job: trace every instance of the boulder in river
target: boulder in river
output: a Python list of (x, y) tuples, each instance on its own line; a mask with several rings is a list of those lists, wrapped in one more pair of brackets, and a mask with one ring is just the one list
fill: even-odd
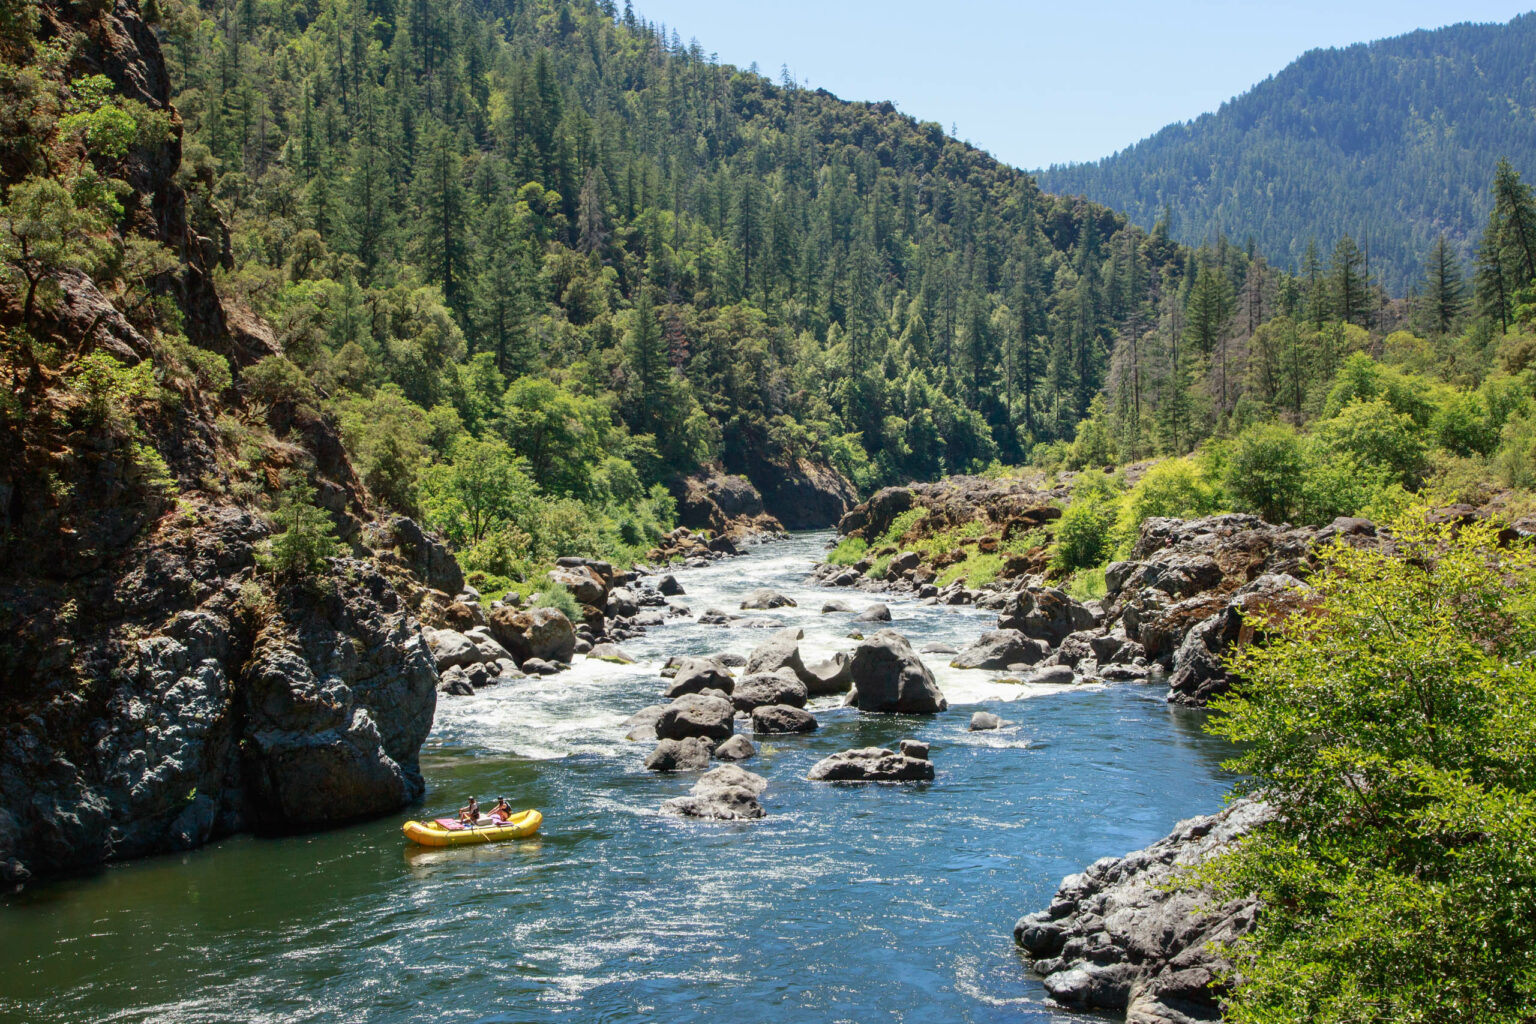
[(798, 645), (803, 636), (803, 631), (798, 628), (779, 629), (766, 641), (755, 648), (748, 657), (744, 669), (745, 674), (773, 673), (786, 669), (803, 682), (809, 683), (806, 678), (808, 674), (800, 653)]
[(708, 741), (700, 737), (688, 737), (681, 739), (662, 738), (643, 764), (648, 770), (661, 772), (702, 771), (709, 767), (712, 748)]
[(704, 625), (724, 625), (740, 617), (720, 609), (709, 608), (697, 618), (698, 623)]
[(712, 660), (686, 657), (678, 666), (672, 682), (665, 693), (668, 698), (676, 698), (686, 694), (701, 692), (708, 689), (730, 694), (735, 685), (730, 672)]
[(849, 667), (852, 683), (848, 703), (864, 711), (883, 713), (929, 714), (945, 710), (948, 705), (931, 672), (912, 649), (904, 637), (892, 630), (883, 630), (861, 642), (853, 653)]
[(726, 761), (738, 761), (747, 759), (756, 755), (756, 749), (753, 743), (744, 735), (736, 734), (718, 745), (714, 751), (714, 757), (719, 760)]
[(1272, 812), (1263, 804), (1246, 799), (1237, 801), (1218, 814), (1181, 821), (1168, 837), (1122, 858), (1101, 858), (1083, 872), (1065, 877), (1049, 909), (1024, 916), (1014, 927), (1015, 942), (1035, 961), (1034, 966), (1054, 1000), (1074, 1008), (1124, 1011), (1128, 1024), (1169, 1024), (1220, 1020), (1218, 976), (1230, 966), (1213, 951), (1212, 945), (1240, 937), (1254, 926), (1257, 907), (1251, 899), (1212, 905), (1210, 893), (1171, 886), (1180, 872), (1228, 848), (1231, 843), (1269, 819)]
[(766, 610), (784, 607), (796, 607), (796, 602), (792, 599), (768, 588), (762, 588), (750, 591), (740, 604), (740, 608), (744, 610)]
[(1072, 667), (1058, 665), (1041, 668), (1032, 673), (1025, 681), (1032, 684), (1057, 685), (1073, 684), (1075, 677)]
[(1058, 589), (1045, 587), (1030, 587), (1011, 595), (998, 617), (998, 629), (1014, 629), (1033, 639), (1044, 640), (1053, 646), (1060, 644), (1070, 633), (1091, 628), (1097, 624), (1093, 612)]
[(766, 813), (758, 799), (768, 786), (764, 778), (734, 765), (721, 765), (705, 773), (694, 785), (690, 795), (666, 801), (662, 806), (664, 812), (681, 816), (713, 820), (750, 820), (765, 817)]
[(681, 739), (691, 737), (700, 737), (721, 742), (734, 732), (734, 710), (730, 702), (722, 697), (700, 694), (686, 694), (675, 699), (657, 719), (656, 734), (663, 739)]
[(747, 676), (736, 682), (731, 698), (733, 705), (738, 712), (750, 714), (756, 708), (779, 704), (803, 708), (807, 702), (809, 694), (806, 686), (789, 672), (781, 671), (773, 673), (760, 673)]
[(873, 605), (853, 618), (853, 622), (865, 623), (884, 622), (890, 622), (892, 617), (888, 606), (882, 603)]
[(424, 629), (422, 632), (432, 653), (438, 671), (442, 672), (452, 667), (474, 665), (484, 660), (471, 638), (452, 629)]
[(821, 609), (821, 614), (852, 613), (855, 609), (846, 602), (839, 600), (835, 600), (824, 603)]
[(601, 606), (607, 598), (608, 589), (604, 581), (593, 569), (583, 565), (564, 568), (556, 568), (547, 574), (548, 581), (552, 584), (562, 586), (569, 591), (579, 604)]
[(634, 659), (615, 644), (609, 643), (601, 643), (592, 647), (588, 654), (589, 658), (617, 664), (634, 664)]
[(808, 695), (812, 697), (845, 694), (852, 685), (851, 658), (846, 652), (835, 652), (830, 659), (807, 667), (805, 675), (801, 678), (806, 681)]
[(814, 716), (802, 708), (788, 705), (769, 705), (756, 708), (751, 712), (752, 731), (759, 734), (790, 733), (802, 733), (814, 731), (820, 726)]
[(1000, 629), (985, 633), (973, 644), (957, 654), (951, 663), (951, 667), (963, 669), (1003, 669), (1016, 664), (1032, 665), (1041, 661), (1049, 654), (1049, 647), (1044, 641), (1030, 638), (1017, 629)]
[(912, 757), (884, 748), (873, 747), (844, 751), (825, 758), (812, 767), (807, 777), (811, 781), (882, 781), (897, 782), (934, 780), (935, 772), (932, 761)]
[(625, 731), (625, 739), (632, 741), (653, 741), (659, 738), (656, 733), (655, 726), (661, 715), (668, 708), (667, 704), (656, 704), (642, 709), (626, 720), (622, 727)]
[(989, 731), (999, 729), (1003, 724), (1003, 720), (997, 715), (983, 711), (976, 711), (972, 716), (969, 726), (969, 731)]
[(681, 596), (685, 594), (684, 588), (679, 583), (673, 575), (668, 574), (661, 577), (657, 582), (656, 587), (659, 593), (665, 596)]
[(624, 587), (618, 587), (608, 595), (604, 609), (606, 616), (610, 618), (632, 618), (639, 614), (640, 603), (634, 592)]
[(543, 606), (525, 609), (506, 607), (494, 609), (490, 616), (490, 629), (495, 639), (521, 664), (528, 658), (569, 662), (575, 647), (575, 630), (569, 619), (558, 609)]

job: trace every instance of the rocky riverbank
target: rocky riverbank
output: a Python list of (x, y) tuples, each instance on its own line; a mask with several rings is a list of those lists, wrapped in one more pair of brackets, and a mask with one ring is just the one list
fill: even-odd
[(1218, 814), (1181, 821), (1170, 835), (1147, 847), (1124, 856), (1101, 858), (1083, 872), (1064, 878), (1049, 908), (1025, 916), (1015, 925), (1014, 936), (1055, 1002), (1077, 1009), (1125, 1012), (1127, 1024), (1182, 1024), (1220, 1020), (1221, 976), (1228, 966), (1215, 946), (1245, 934), (1255, 923), (1259, 909), (1251, 899), (1215, 904), (1209, 892), (1179, 886), (1181, 873), (1217, 854), (1270, 818), (1267, 806), (1247, 799), (1236, 801)]
[[(1391, 538), (1366, 519), (1340, 519), (1323, 528), (1276, 526), (1250, 515), (1228, 514), (1187, 521), (1156, 517), (1145, 521), (1129, 558), (1107, 567), (1104, 598), (1078, 601), (1053, 584), (1046, 555), (1064, 492), (1028, 481), (958, 477), (936, 484), (884, 489), (848, 513), (839, 525), (841, 535), (876, 543), (854, 564), (823, 563), (814, 576), (828, 586), (913, 596), (924, 602), (975, 605), (998, 612), (997, 628), (954, 656), (955, 667), (1009, 672), (1031, 682), (1111, 681), (1166, 681), (1169, 702), (1200, 707), (1233, 684), (1223, 660), (1235, 647), (1263, 641), (1267, 624), (1306, 605), (1306, 577), (1317, 565), (1317, 551), (1330, 544), (1387, 545)], [(984, 569), (989, 579), (973, 587), (965, 576), (945, 572), (953, 567)]]

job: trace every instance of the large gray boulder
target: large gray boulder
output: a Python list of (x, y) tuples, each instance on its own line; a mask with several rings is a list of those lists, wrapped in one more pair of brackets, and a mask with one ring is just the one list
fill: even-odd
[(575, 566), (567, 568), (556, 568), (547, 574), (548, 583), (561, 586), (568, 590), (579, 604), (602, 608), (607, 598), (608, 589), (603, 579), (593, 570), (585, 566)]
[(1043, 640), (1031, 639), (1017, 629), (1001, 629), (985, 633), (973, 644), (955, 656), (951, 663), (952, 667), (963, 669), (1004, 669), (1016, 664), (1033, 665), (1042, 661), (1049, 653), (1049, 647)]
[(718, 690), (729, 695), (733, 690), (735, 683), (729, 672), (711, 659), (685, 658), (678, 666), (673, 681), (666, 691), (666, 697), (676, 698), (686, 694), (699, 693), (707, 689)]
[(772, 705), (787, 705), (803, 709), (809, 698), (807, 687), (790, 673), (782, 671), (775, 673), (763, 673), (747, 676), (737, 682), (731, 696), (732, 704), (739, 713), (750, 713), (757, 708)]
[(471, 638), (466, 635), (450, 629), (423, 629), (423, 635), (432, 652), (439, 673), (456, 666), (465, 667), (479, 663), (485, 660)]
[(744, 610), (767, 610), (782, 607), (796, 607), (796, 602), (788, 597), (770, 589), (762, 588), (750, 592), (740, 604), (740, 608)]
[(835, 652), (830, 659), (807, 667), (805, 674), (801, 678), (805, 682), (809, 696), (813, 697), (846, 694), (852, 685), (851, 658), (846, 652)]
[(849, 668), (853, 683), (847, 703), (864, 711), (884, 713), (931, 714), (947, 709), (948, 705), (931, 672), (901, 635), (889, 630), (883, 630), (862, 641), (853, 653)]
[(625, 732), (625, 739), (631, 741), (653, 741), (659, 738), (655, 730), (656, 724), (669, 705), (657, 704), (641, 709), (624, 722), (622, 726)]
[(1267, 630), (1307, 602), (1311, 589), (1309, 585), (1290, 575), (1269, 573), (1260, 576), (1235, 592), (1224, 607), (1214, 615), (1190, 629), (1174, 652), (1167, 699), (1172, 703), (1199, 707), (1230, 689), (1232, 681), (1225, 659), (1239, 646), (1264, 642)]
[(694, 785), (690, 795), (666, 801), (662, 806), (663, 812), (680, 816), (712, 820), (751, 820), (765, 817), (766, 813), (758, 799), (768, 786), (764, 778), (734, 765), (722, 765), (705, 773)]
[(873, 605), (853, 618), (852, 622), (859, 623), (891, 622), (892, 618), (891, 613), (887, 605), (882, 603)]
[(799, 642), (803, 637), (803, 631), (798, 628), (786, 628), (777, 631), (750, 653), (744, 668), (744, 674), (751, 675), (777, 672), (787, 670), (809, 686), (811, 681), (798, 647)]
[(493, 609), (490, 615), (490, 629), (494, 638), (521, 664), (529, 658), (569, 663), (575, 651), (575, 630), (569, 619), (558, 609), (541, 606), (527, 609), (504, 607)]
[(714, 751), (714, 758), (723, 761), (739, 761), (753, 757), (756, 753), (756, 747), (745, 735), (737, 734), (719, 744)]
[(1220, 1020), (1218, 977), (1229, 967), (1211, 948), (1247, 933), (1255, 923), (1257, 907), (1251, 899), (1214, 905), (1208, 892), (1175, 886), (1181, 872), (1208, 859), (1269, 819), (1271, 812), (1261, 803), (1240, 799), (1219, 814), (1182, 821), (1168, 837), (1122, 858), (1102, 858), (1082, 873), (1065, 877), (1049, 909), (1024, 916), (1014, 927), (1015, 942), (1031, 957), (1046, 989), (1056, 1001), (1073, 1008), (1126, 1013), (1127, 1024), (1179, 1024)]
[(769, 705), (754, 709), (751, 713), (752, 732), (762, 734), (779, 734), (802, 733), (814, 731), (820, 726), (814, 716), (802, 708), (788, 705)]
[(812, 767), (807, 777), (810, 781), (886, 781), (890, 782), (931, 781), (935, 776), (934, 766), (930, 760), (913, 757), (884, 748), (872, 747), (850, 750), (829, 756)]
[(701, 771), (709, 768), (712, 746), (708, 740), (698, 737), (688, 737), (681, 739), (661, 739), (644, 763), (648, 770), (663, 772)]
[(655, 729), (658, 736), (664, 739), (682, 739), (692, 737), (700, 737), (718, 742), (728, 738), (734, 731), (734, 710), (730, 702), (722, 697), (702, 694), (686, 694), (673, 701), (658, 718)]

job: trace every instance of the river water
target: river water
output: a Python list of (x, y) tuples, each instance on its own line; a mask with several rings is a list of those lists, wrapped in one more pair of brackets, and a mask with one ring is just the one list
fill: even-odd
[[(713, 1020), (934, 1024), (1083, 1020), (1053, 1009), (1010, 940), (1014, 919), (1047, 903), (1063, 875), (1163, 836), (1178, 819), (1215, 810), (1230, 781), (1218, 765), (1229, 749), (1200, 731), (1201, 713), (1170, 709), (1159, 686), (1027, 687), (943, 667), (944, 656), (927, 656), (952, 707), (934, 718), (861, 715), (829, 699), (813, 703), (822, 729), (805, 737), (768, 737), (745, 767), (767, 777), (766, 819), (748, 824), (691, 822), (658, 814), (660, 803), (689, 789), (693, 776), (658, 776), (641, 768), (649, 746), (622, 741), (624, 718), (660, 697), (659, 666), (669, 654), (750, 651), (766, 632), (678, 620), (623, 645), (640, 663), (624, 667), (580, 660), (570, 673), (442, 700), (421, 762), (429, 788), (424, 806), (389, 819), (313, 835), (279, 838), (236, 837), (202, 850), (115, 866), (93, 877), (38, 887), (0, 905), (0, 1020), (43, 1022), (411, 1021), (560, 1022)], [(806, 585), (806, 574), (831, 537), (823, 532), (759, 547), (746, 556), (676, 573), (695, 616), (710, 607), (734, 609), (747, 589), (770, 585), (800, 604), (762, 614), (805, 629), (807, 657), (851, 647), (849, 615), (819, 615), (823, 602), (838, 597), (861, 609), (879, 598)], [(402, 821), (456, 807), (470, 794), (543, 809), (544, 831), (534, 840), (461, 850), (419, 850), (402, 841)], [(938, 779), (929, 785), (813, 785), (804, 776), (816, 759), (853, 746), (894, 745), (904, 736), (930, 741)], [(894, 623), (918, 647), (935, 640), (961, 647), (994, 623), (991, 612), (889, 601)], [(968, 733), (970, 712), (984, 708), (1014, 723), (995, 733)]]

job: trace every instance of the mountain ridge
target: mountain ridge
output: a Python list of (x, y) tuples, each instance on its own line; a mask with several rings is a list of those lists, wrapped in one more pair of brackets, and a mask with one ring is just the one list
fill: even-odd
[(1366, 243), (1385, 284), (1399, 295), (1416, 279), (1425, 253), (1443, 230), (1462, 259), (1468, 259), (1487, 218), (1489, 169), (1502, 156), (1527, 173), (1536, 166), (1536, 81), (1530, 70), (1536, 51), (1536, 14), (1526, 13), (1504, 23), (1465, 22), (1342, 47), (1314, 48), (1213, 111), (1170, 125), (1097, 161), (1056, 165), (1033, 172), (1043, 192), (1087, 197), (1122, 212), (1146, 228), (1170, 208), (1172, 236), (1192, 245), (1210, 241), (1219, 232), (1240, 240), (1252, 234), (1259, 250), (1280, 266), (1298, 266), (1311, 237), (1326, 250), (1345, 232)]

